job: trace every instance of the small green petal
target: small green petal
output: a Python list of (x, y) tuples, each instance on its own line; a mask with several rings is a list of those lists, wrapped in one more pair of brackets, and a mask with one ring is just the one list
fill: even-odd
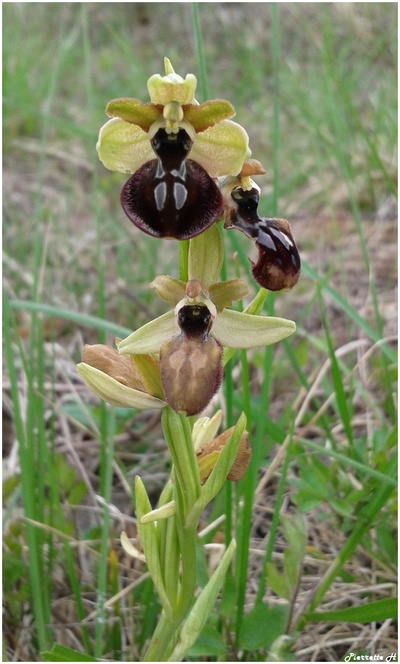
[(190, 240), (188, 263), (188, 274), (190, 280), (196, 279), (200, 282), (205, 290), (208, 290), (209, 286), (219, 279), (223, 261), (223, 243), (217, 225), (213, 224), (210, 228)]
[(137, 354), (158, 353), (162, 344), (170, 339), (174, 335), (180, 332), (173, 310), (168, 312), (144, 325), (119, 343), (117, 347), (120, 354)]
[(243, 164), (249, 157), (251, 152), (248, 146), (248, 136), (245, 130), (238, 124), (229, 120), (224, 120), (197, 135), (190, 154), (190, 158), (199, 163), (208, 173), (212, 178), (231, 175), (236, 175), (241, 171)]
[(210, 298), (214, 303), (219, 313), (225, 308), (231, 306), (234, 301), (242, 300), (249, 292), (249, 287), (246, 281), (239, 279), (233, 279), (225, 281), (212, 284), (209, 289)]
[(114, 117), (119, 118), (129, 123), (139, 126), (143, 131), (147, 132), (152, 124), (162, 115), (162, 109), (150, 103), (148, 104), (144, 104), (138, 100), (129, 98), (121, 98), (119, 99), (114, 99), (107, 104), (106, 113), (109, 117)]
[(175, 307), (176, 305), (185, 295), (186, 283), (182, 281), (173, 278), (167, 275), (159, 275), (151, 282), (150, 286), (155, 289), (158, 296), (167, 302), (171, 307)]
[(296, 330), (296, 324), (292, 321), (275, 317), (270, 317), (246, 314), (245, 313), (226, 309), (215, 318), (211, 333), (224, 347), (242, 349), (259, 347), (275, 343), (289, 336)]
[(158, 74), (152, 76), (148, 79), (147, 86), (151, 102), (154, 104), (166, 105), (169, 101), (174, 101), (178, 102), (182, 105), (193, 103), (197, 82), (196, 77), (192, 74), (188, 74), (185, 79), (175, 73), (171, 73), (163, 77)]
[(145, 162), (155, 158), (155, 156), (150, 144), (147, 134), (138, 127), (118, 118), (112, 118), (100, 129), (99, 138), (96, 146), (99, 158), (107, 169), (125, 173), (133, 173), (141, 167)]
[(148, 512), (143, 516), (141, 517), (140, 522), (142, 524), (153, 522), (158, 520), (170, 518), (176, 514), (176, 505), (174, 500), (173, 500), (155, 509)]
[(165, 402), (144, 392), (125, 386), (103, 372), (85, 363), (81, 363), (77, 365), (77, 370), (87, 386), (100, 398), (114, 406), (141, 409), (154, 408), (159, 409), (165, 406)]
[(197, 449), (211, 442), (216, 435), (222, 420), (222, 411), (220, 410), (214, 414), (213, 418), (205, 417), (198, 418), (194, 424), (192, 433), (192, 437), (194, 448)]
[(184, 119), (191, 124), (197, 132), (202, 132), (208, 128), (224, 120), (227, 120), (231, 118), (235, 115), (235, 111), (232, 105), (228, 102), (224, 100), (210, 100), (201, 104), (189, 106), (184, 108)]

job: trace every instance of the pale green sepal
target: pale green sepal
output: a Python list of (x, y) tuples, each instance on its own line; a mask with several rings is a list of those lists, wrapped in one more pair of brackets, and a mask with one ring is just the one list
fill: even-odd
[(162, 344), (180, 331), (173, 310), (168, 312), (144, 325), (119, 343), (117, 347), (120, 354), (137, 354), (158, 353)]
[(185, 622), (181, 630), (178, 638), (178, 642), (168, 660), (171, 662), (178, 662), (182, 661), (190, 647), (194, 644), (202, 631), (205, 624), (215, 604), (219, 592), (223, 584), (228, 569), (234, 554), (236, 547), (236, 541), (232, 540), (225, 552), (216, 570), (198, 597)]
[(209, 294), (216, 307), (218, 312), (222, 312), (224, 308), (231, 306), (234, 301), (242, 300), (249, 292), (249, 287), (246, 281), (242, 279), (233, 279), (225, 281), (219, 282), (211, 285), (209, 289)]
[(151, 102), (157, 105), (159, 104), (164, 106), (171, 101), (175, 101), (183, 105), (188, 104), (192, 104), (194, 100), (194, 96), (197, 84), (197, 78), (192, 74), (187, 74), (185, 80), (179, 75), (174, 72), (169, 74), (164, 77), (158, 74), (153, 75), (148, 79), (147, 86)]
[(241, 171), (243, 164), (249, 157), (251, 152), (248, 146), (248, 136), (245, 130), (238, 124), (229, 120), (224, 120), (201, 133), (197, 135), (190, 153), (190, 158), (199, 163), (208, 173), (212, 178), (231, 175), (236, 175)]
[(261, 347), (275, 343), (289, 336), (295, 331), (296, 327), (295, 322), (277, 317), (257, 316), (248, 314), (232, 310), (225, 309), (215, 320), (211, 332), (211, 336), (215, 337), (222, 345), (231, 348), (243, 349)]
[(147, 132), (152, 124), (162, 115), (162, 109), (150, 103), (148, 104), (144, 104), (138, 100), (129, 98), (119, 98), (110, 101), (106, 107), (106, 114), (110, 117), (114, 117), (119, 118), (129, 123), (139, 126), (143, 131)]
[(224, 120), (230, 119), (235, 115), (235, 111), (232, 105), (228, 102), (224, 100), (210, 100), (200, 104), (187, 107), (184, 110), (184, 114), (185, 120), (193, 126), (196, 132), (203, 132), (208, 128)]
[(96, 146), (99, 158), (107, 169), (124, 173), (134, 173), (146, 162), (155, 158), (147, 133), (138, 127), (118, 118), (113, 118), (106, 123), (100, 130), (98, 141)]
[(167, 275), (159, 275), (150, 283), (150, 287), (154, 288), (158, 296), (169, 303), (171, 307), (175, 307), (177, 304), (185, 295), (186, 283), (183, 281), (175, 279)]
[(162, 519), (167, 519), (176, 514), (176, 508), (175, 501), (173, 500), (147, 513), (141, 518), (140, 523), (144, 524)]
[(214, 414), (212, 418), (206, 417), (198, 418), (194, 424), (192, 432), (192, 438), (195, 450), (196, 450), (209, 443), (215, 438), (222, 421), (222, 411), (220, 410)]
[(146, 560), (145, 555), (138, 550), (130, 541), (124, 531), (122, 531), (120, 539), (122, 547), (126, 553), (130, 556), (143, 562), (147, 561)]
[(190, 280), (197, 279), (202, 285), (206, 291), (210, 285), (219, 280), (220, 272), (222, 267), (224, 254), (223, 251), (223, 244), (217, 224), (213, 224), (210, 228), (190, 240), (188, 263), (188, 274)]
[[(260, 288), (253, 299), (249, 304), (244, 310), (244, 312), (249, 314), (256, 315), (260, 313), (263, 307), (268, 292), (265, 288)], [(225, 347), (223, 353), (223, 366), (225, 367), (229, 361), (234, 355), (237, 349)]]
[(192, 524), (196, 522), (204, 508), (208, 505), (221, 489), (224, 483), (236, 456), (239, 446), (241, 437), (246, 427), (246, 416), (242, 412), (231, 435), (220, 453), (215, 465), (210, 475), (201, 489), (200, 495), (194, 504), (186, 523), (188, 527)]
[(160, 409), (165, 407), (166, 403), (160, 399), (144, 392), (124, 385), (100, 370), (85, 363), (81, 363), (77, 365), (77, 370), (87, 386), (100, 398), (114, 406), (121, 407), (139, 409)]
[(136, 506), (137, 526), (140, 539), (145, 556), (148, 569), (153, 582), (156, 588), (163, 607), (168, 617), (172, 619), (172, 611), (170, 603), (166, 593), (165, 588), (162, 571), (162, 565), (159, 556), (159, 549), (157, 539), (157, 526), (155, 522), (151, 522), (144, 525), (140, 522), (146, 513), (151, 512), (151, 505), (146, 490), (140, 477), (136, 475), (135, 480), (135, 498)]

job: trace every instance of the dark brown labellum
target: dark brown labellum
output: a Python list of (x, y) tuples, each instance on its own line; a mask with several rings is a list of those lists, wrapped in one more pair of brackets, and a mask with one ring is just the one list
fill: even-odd
[(258, 238), (256, 242), (259, 253), (257, 263), (252, 263), (252, 274), (256, 281), (265, 288), (274, 291), (292, 288), (297, 282), (299, 278), (301, 266), (300, 256), (292, 235), (289, 223), (285, 219), (269, 218), (260, 218)]
[(184, 305), (178, 313), (178, 322), (181, 332), (170, 340), (164, 343), (160, 350), (160, 368), (161, 378), (165, 399), (170, 407), (179, 412), (183, 412), (187, 415), (195, 415), (199, 413), (205, 408), (220, 386), (223, 374), (222, 363), (222, 348), (216, 340), (208, 335), (213, 320), (206, 305)]
[(121, 204), (126, 215), (138, 228), (147, 234), (159, 238), (189, 239), (204, 231), (220, 216), (222, 209), (222, 195), (218, 187), (201, 165), (187, 158), (193, 142), (183, 128), (176, 134), (167, 134), (164, 129), (159, 129), (151, 142), (157, 158), (146, 163), (128, 179), (121, 191)]
[(300, 274), (301, 264), (299, 253), (290, 228), (289, 222), (283, 219), (260, 217), (257, 212), (259, 199), (258, 190), (254, 188), (248, 191), (237, 188), (232, 191), (231, 197), (235, 205), (230, 212), (230, 222), (228, 228), (237, 228), (254, 240), (258, 249), (258, 259), (256, 263), (250, 261), (252, 265), (252, 274), (257, 283), (268, 290), (275, 291), (292, 288), (298, 280)]

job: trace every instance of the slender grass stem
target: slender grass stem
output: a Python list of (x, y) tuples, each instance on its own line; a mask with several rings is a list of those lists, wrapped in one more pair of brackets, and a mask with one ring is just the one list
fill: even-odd
[(187, 283), (189, 277), (188, 272), (188, 262), (190, 241), (188, 240), (178, 242), (178, 259), (179, 279)]
[(105, 422), (106, 427), (105, 434), (101, 441), (102, 454), (101, 471), (102, 497), (105, 504), (102, 511), (101, 524), (101, 532), (100, 553), (97, 586), (97, 609), (95, 625), (95, 634), (94, 653), (95, 657), (101, 657), (103, 650), (106, 612), (104, 606), (106, 600), (108, 563), (109, 539), (110, 512), (108, 506), (111, 501), (111, 489), (112, 485), (115, 426), (114, 410), (111, 407), (107, 412), (107, 416)]
[(202, 101), (206, 100), (209, 96), (208, 91), (208, 84), (206, 67), (206, 63), (203, 50), (203, 42), (200, 24), (198, 8), (198, 3), (193, 1), (191, 5), (192, 11), (192, 19), (194, 31), (196, 48), (197, 60), (199, 68), (199, 81), (200, 97)]
[(272, 200), (272, 216), (278, 215), (278, 204), (280, 183), (279, 178), (279, 154), (280, 132), (280, 79), (279, 75), (280, 63), (280, 43), (279, 20), (279, 7), (277, 2), (271, 3), (271, 44), (272, 66), (273, 92), (273, 111), (272, 134), (272, 153), (273, 157), (272, 162), (273, 179)]

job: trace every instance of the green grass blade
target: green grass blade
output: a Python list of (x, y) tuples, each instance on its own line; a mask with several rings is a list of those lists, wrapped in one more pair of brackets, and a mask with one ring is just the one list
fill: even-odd
[(192, 21), (194, 32), (196, 49), (198, 68), (199, 66), (199, 82), (200, 100), (204, 101), (208, 99), (208, 85), (206, 63), (204, 55), (202, 34), (200, 24), (198, 6), (198, 2), (192, 2), (191, 6), (192, 10)]
[(331, 372), (333, 384), (336, 396), (336, 401), (338, 409), (347, 439), (351, 447), (353, 447), (353, 436), (351, 420), (351, 414), (349, 411), (348, 400), (345, 391), (342, 378), (342, 373), (339, 366), (333, 346), (328, 324), (322, 299), (321, 294), (319, 294), (321, 317), (325, 333), (325, 338), (328, 348), (329, 356), (331, 364)]
[[(330, 284), (324, 283), (322, 290), (330, 296), (334, 301), (343, 311), (357, 326), (361, 330), (374, 342), (379, 344), (382, 351), (391, 362), (397, 363), (397, 354), (386, 342), (382, 343), (382, 338), (380, 334), (372, 328), (344, 298)], [(302, 264), (302, 269), (305, 274), (310, 277), (318, 283), (321, 279), (317, 272), (304, 260)]]
[[(342, 463), (344, 468), (349, 467), (360, 472), (361, 477), (365, 476), (374, 478), (380, 482), (393, 488), (397, 487), (397, 482), (396, 478), (387, 475), (369, 466), (336, 451), (331, 449), (329, 450), (324, 449), (321, 445), (310, 440), (296, 436), (295, 440), (302, 445), (322, 455), (324, 455), (337, 460)], [(397, 433), (397, 426), (389, 433), (396, 439)]]
[(308, 619), (312, 622), (345, 622), (354, 623), (358, 622), (362, 623), (379, 622), (393, 618), (397, 618), (398, 612), (398, 597), (390, 597), (367, 603), (359, 606), (349, 607), (340, 610), (324, 611), (317, 611), (308, 615)]
[(98, 661), (97, 659), (89, 656), (85, 654), (64, 646), (57, 644), (55, 644), (51, 650), (40, 653), (44, 661), (53, 662), (94, 662)]
[(63, 319), (82, 326), (91, 328), (103, 333), (107, 333), (119, 338), (123, 338), (131, 334), (132, 330), (98, 317), (65, 310), (59, 307), (53, 306), (38, 302), (28, 302), (11, 300), (9, 304), (10, 308), (15, 310), (40, 313), (46, 316)]
[(35, 429), (27, 428), (29, 422), (34, 423), (38, 404), (41, 412), (38, 396), (32, 383), (32, 376), (27, 376), (28, 387), (27, 392), (27, 423), (24, 427), (24, 417), (20, 407), (20, 399), (16, 369), (16, 361), (12, 338), (13, 332), (17, 340), (16, 326), (9, 309), (6, 295), (3, 300), (4, 312), (4, 335), (5, 357), (7, 362), (10, 379), (14, 421), (19, 450), (19, 458), (21, 470), (21, 485), (24, 513), (27, 518), (25, 526), (27, 545), (29, 549), (28, 563), (29, 569), (31, 598), (37, 636), (40, 649), (46, 649), (52, 641), (51, 632), (46, 625), (50, 624), (48, 595), (44, 590), (43, 582), (44, 574), (42, 549), (44, 545), (43, 537), (34, 524), (36, 520), (40, 522), (44, 519), (43, 510), (39, 508), (43, 501), (38, 502), (38, 483), (44, 479), (37, 476), (36, 470), (36, 438), (34, 434)]

